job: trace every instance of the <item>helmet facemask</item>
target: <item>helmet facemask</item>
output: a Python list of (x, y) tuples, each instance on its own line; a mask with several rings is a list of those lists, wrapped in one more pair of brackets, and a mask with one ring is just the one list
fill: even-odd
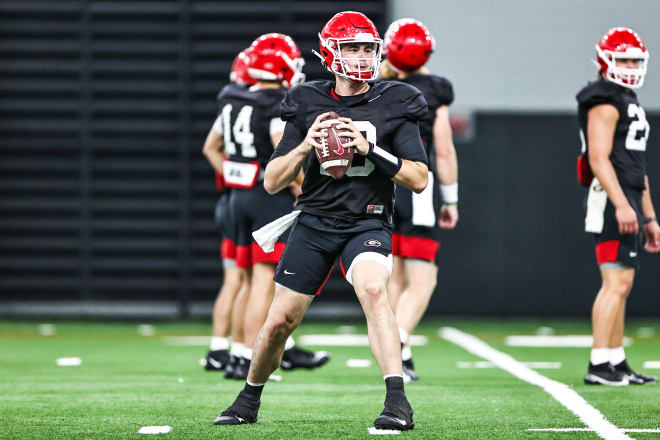
[[(607, 69), (603, 69), (606, 79), (626, 88), (635, 89), (639, 88), (643, 85), (648, 63), (649, 53), (638, 48), (634, 47), (630, 47), (624, 52), (605, 50), (596, 45), (598, 60), (606, 64)], [(616, 59), (636, 59), (640, 60), (639, 68), (633, 69), (616, 66)]]
[[(374, 81), (378, 76), (382, 53), (382, 49), (383, 41), (369, 33), (359, 33), (354, 36), (347, 38), (332, 38), (324, 39), (319, 33), (319, 38), (321, 47), (328, 51), (331, 56), (323, 56), (314, 50), (313, 53), (319, 57), (327, 69), (338, 76), (343, 77), (355, 82)], [(373, 50), (371, 56), (365, 57), (346, 57), (342, 56), (342, 47), (349, 44), (365, 44), (363, 43), (373, 44)], [(370, 67), (362, 68), (361, 65), (364, 60)], [(355, 68), (351, 68), (350, 64), (357, 64)]]

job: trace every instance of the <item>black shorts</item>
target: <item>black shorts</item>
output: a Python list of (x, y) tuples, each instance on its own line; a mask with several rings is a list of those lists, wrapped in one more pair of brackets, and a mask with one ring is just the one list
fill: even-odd
[(268, 194), (264, 188), (262, 182), (258, 182), (252, 189), (233, 189), (230, 201), (230, 207), (236, 223), (236, 263), (239, 268), (250, 268), (257, 263), (278, 263), (285, 246), (289, 231), (287, 231), (278, 239), (273, 252), (266, 253), (257, 245), (252, 236), (253, 232), (274, 220), (292, 211), (295, 198), (287, 188), (273, 195)]
[(618, 223), (615, 214), (615, 209), (605, 191), (595, 178), (589, 189), (586, 199), (586, 209), (585, 230), (592, 233), (594, 238), (597, 264), (612, 263), (616, 262), (634, 268), (639, 268), (639, 255), (643, 246), (643, 240), (642, 203), (641, 205), (642, 191), (637, 189), (621, 187), (631, 206), (637, 215), (640, 233), (636, 235), (630, 234), (623, 235), (619, 233)]
[[(442, 203), (438, 184), (432, 183), (427, 187), (431, 194), (414, 195), (410, 190), (397, 185), (395, 196), (393, 247), (393, 255), (403, 258), (422, 259), (438, 265), (441, 230), (438, 223)], [(413, 196), (416, 200), (413, 205)], [(414, 223), (425, 223), (423, 225)]]
[(391, 225), (380, 219), (365, 219), (350, 221), (301, 213), (292, 227), (288, 242), (276, 271), (274, 279), (276, 283), (296, 292), (311, 295), (318, 295), (327, 280), (338, 257), (341, 270), (348, 282), (352, 284), (352, 269), (358, 261), (368, 260), (380, 263), (391, 273), (392, 259)]

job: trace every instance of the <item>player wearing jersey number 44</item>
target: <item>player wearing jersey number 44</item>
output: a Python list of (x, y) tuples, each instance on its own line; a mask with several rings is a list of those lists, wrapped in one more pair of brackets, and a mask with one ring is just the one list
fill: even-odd
[(586, 384), (623, 385), (657, 382), (657, 378), (633, 371), (628, 365), (623, 348), (624, 320), (626, 299), (631, 290), (645, 236), (645, 251), (660, 252), (660, 231), (651, 198), (646, 167), (646, 142), (649, 135), (649, 124), (633, 90), (643, 85), (648, 57), (648, 51), (638, 34), (628, 28), (613, 28), (606, 33), (596, 47), (599, 71), (598, 80), (584, 87), (577, 95), (582, 151), (578, 164), (578, 180), (588, 187), (585, 232), (593, 233), (596, 257), (603, 282), (592, 309), (593, 343), (588, 371), (584, 379)]
[[(286, 338), (300, 322), (313, 297), (320, 292), (338, 256), (344, 276), (353, 286), (366, 316), (370, 345), (386, 384), (385, 408), (374, 423), (376, 428), (406, 430), (414, 427), (412, 410), (404, 391), (398, 329), (387, 296), (387, 283), (391, 272), (393, 195), (395, 182), (417, 193), (424, 191), (428, 181), (427, 159), (420, 137), (418, 124), (427, 114), (427, 102), (416, 88), (400, 82), (370, 82), (376, 79), (381, 56), (382, 41), (374, 24), (362, 13), (342, 12), (335, 15), (321, 30), (319, 56), (324, 67), (334, 75), (334, 81), (315, 81), (296, 86), (285, 95), (280, 113), (286, 124), (283, 137), (266, 168), (264, 186), (270, 194), (286, 188), (304, 167), (305, 175), (297, 208), (299, 212), (275, 275), (276, 287), (275, 299), (255, 344), (246, 386), (231, 405), (216, 419), (215, 424), (236, 424), (256, 422), (264, 383), (279, 363)], [(357, 152), (344, 178), (335, 179), (322, 169), (313, 151), (323, 147), (318, 141), (334, 122), (321, 120), (331, 112), (340, 114), (339, 135), (350, 139), (343, 148), (355, 148)]]

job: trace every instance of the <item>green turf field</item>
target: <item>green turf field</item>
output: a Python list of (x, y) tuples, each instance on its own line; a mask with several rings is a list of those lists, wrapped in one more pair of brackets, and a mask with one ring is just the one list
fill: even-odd
[[(258, 424), (233, 427), (215, 427), (211, 422), (232, 400), (244, 384), (223, 379), (219, 373), (203, 371), (198, 360), (206, 354), (206, 347), (169, 345), (165, 336), (207, 335), (211, 326), (197, 323), (154, 324), (155, 336), (139, 336), (136, 324), (56, 323), (55, 336), (41, 336), (38, 323), (0, 322), (0, 439), (170, 438), (175, 439), (232, 438), (282, 439), (305, 438), (368, 438), (367, 429), (381, 410), (385, 387), (375, 364), (367, 368), (347, 368), (348, 358), (372, 359), (369, 347), (314, 347), (330, 351), (333, 359), (319, 371), (278, 372), (284, 381), (266, 385)], [(586, 387), (582, 382), (589, 350), (580, 348), (523, 348), (504, 345), (504, 338), (509, 335), (534, 335), (541, 326), (551, 327), (555, 334), (589, 334), (589, 322), (540, 320), (532, 321), (508, 320), (450, 320), (425, 322), (416, 333), (428, 336), (428, 345), (413, 348), (414, 360), (422, 380), (405, 388), (415, 411), (415, 430), (401, 434), (407, 438), (516, 439), (597, 439), (594, 432), (528, 432), (528, 428), (584, 428), (582, 421), (542, 389), (522, 381), (498, 368), (457, 368), (457, 363), (483, 360), (438, 336), (440, 326), (451, 326), (471, 334), (520, 361), (562, 362), (560, 369), (537, 369), (538, 373), (571, 386), (612, 423), (622, 429), (660, 429), (660, 385), (617, 387)], [(626, 334), (634, 339), (627, 352), (630, 365), (656, 376), (660, 370), (642, 370), (643, 361), (660, 361), (660, 321), (629, 321)], [(295, 334), (338, 333), (338, 324), (303, 324)], [(172, 425), (172, 432), (155, 436), (138, 435), (140, 426)], [(56, 358), (80, 356), (81, 366), (57, 367)], [(660, 439), (660, 433), (628, 433), (635, 439)], [(354, 324), (356, 333), (366, 334), (363, 324)]]

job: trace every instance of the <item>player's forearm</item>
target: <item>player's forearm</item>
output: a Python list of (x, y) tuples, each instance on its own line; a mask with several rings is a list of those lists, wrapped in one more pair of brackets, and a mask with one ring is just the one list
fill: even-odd
[(444, 154), (436, 154), (436, 161), (438, 177), (442, 185), (452, 185), (458, 182), (458, 172), (457, 157), (453, 143), (450, 150)]
[(428, 168), (425, 164), (404, 159), (402, 162), (402, 166), (392, 180), (398, 185), (400, 185), (416, 193), (421, 193), (426, 187), (428, 183)]
[(650, 192), (650, 188), (648, 176), (645, 176), (645, 188), (642, 194), (642, 209), (644, 218), (647, 219), (656, 218), (656, 214), (654, 208)]
[(590, 156), (589, 163), (594, 175), (605, 190), (608, 196), (615, 208), (620, 208), (629, 204), (629, 203), (619, 183), (613, 166), (609, 158), (595, 157)]
[(305, 150), (301, 144), (284, 156), (277, 157), (269, 162), (266, 168), (264, 176), (264, 187), (269, 194), (274, 194), (285, 188), (296, 179), (305, 160), (309, 152)]
[(224, 149), (224, 144), (221, 135), (212, 129), (211, 129), (205, 141), (202, 152), (211, 166), (221, 175), (223, 171), (223, 162), (225, 158)]
[(449, 111), (447, 106), (442, 106), (437, 109), (433, 129), (433, 138), (438, 176), (442, 185), (452, 185), (458, 183), (458, 171), (456, 151), (453, 143), (452, 132), (449, 117)]

